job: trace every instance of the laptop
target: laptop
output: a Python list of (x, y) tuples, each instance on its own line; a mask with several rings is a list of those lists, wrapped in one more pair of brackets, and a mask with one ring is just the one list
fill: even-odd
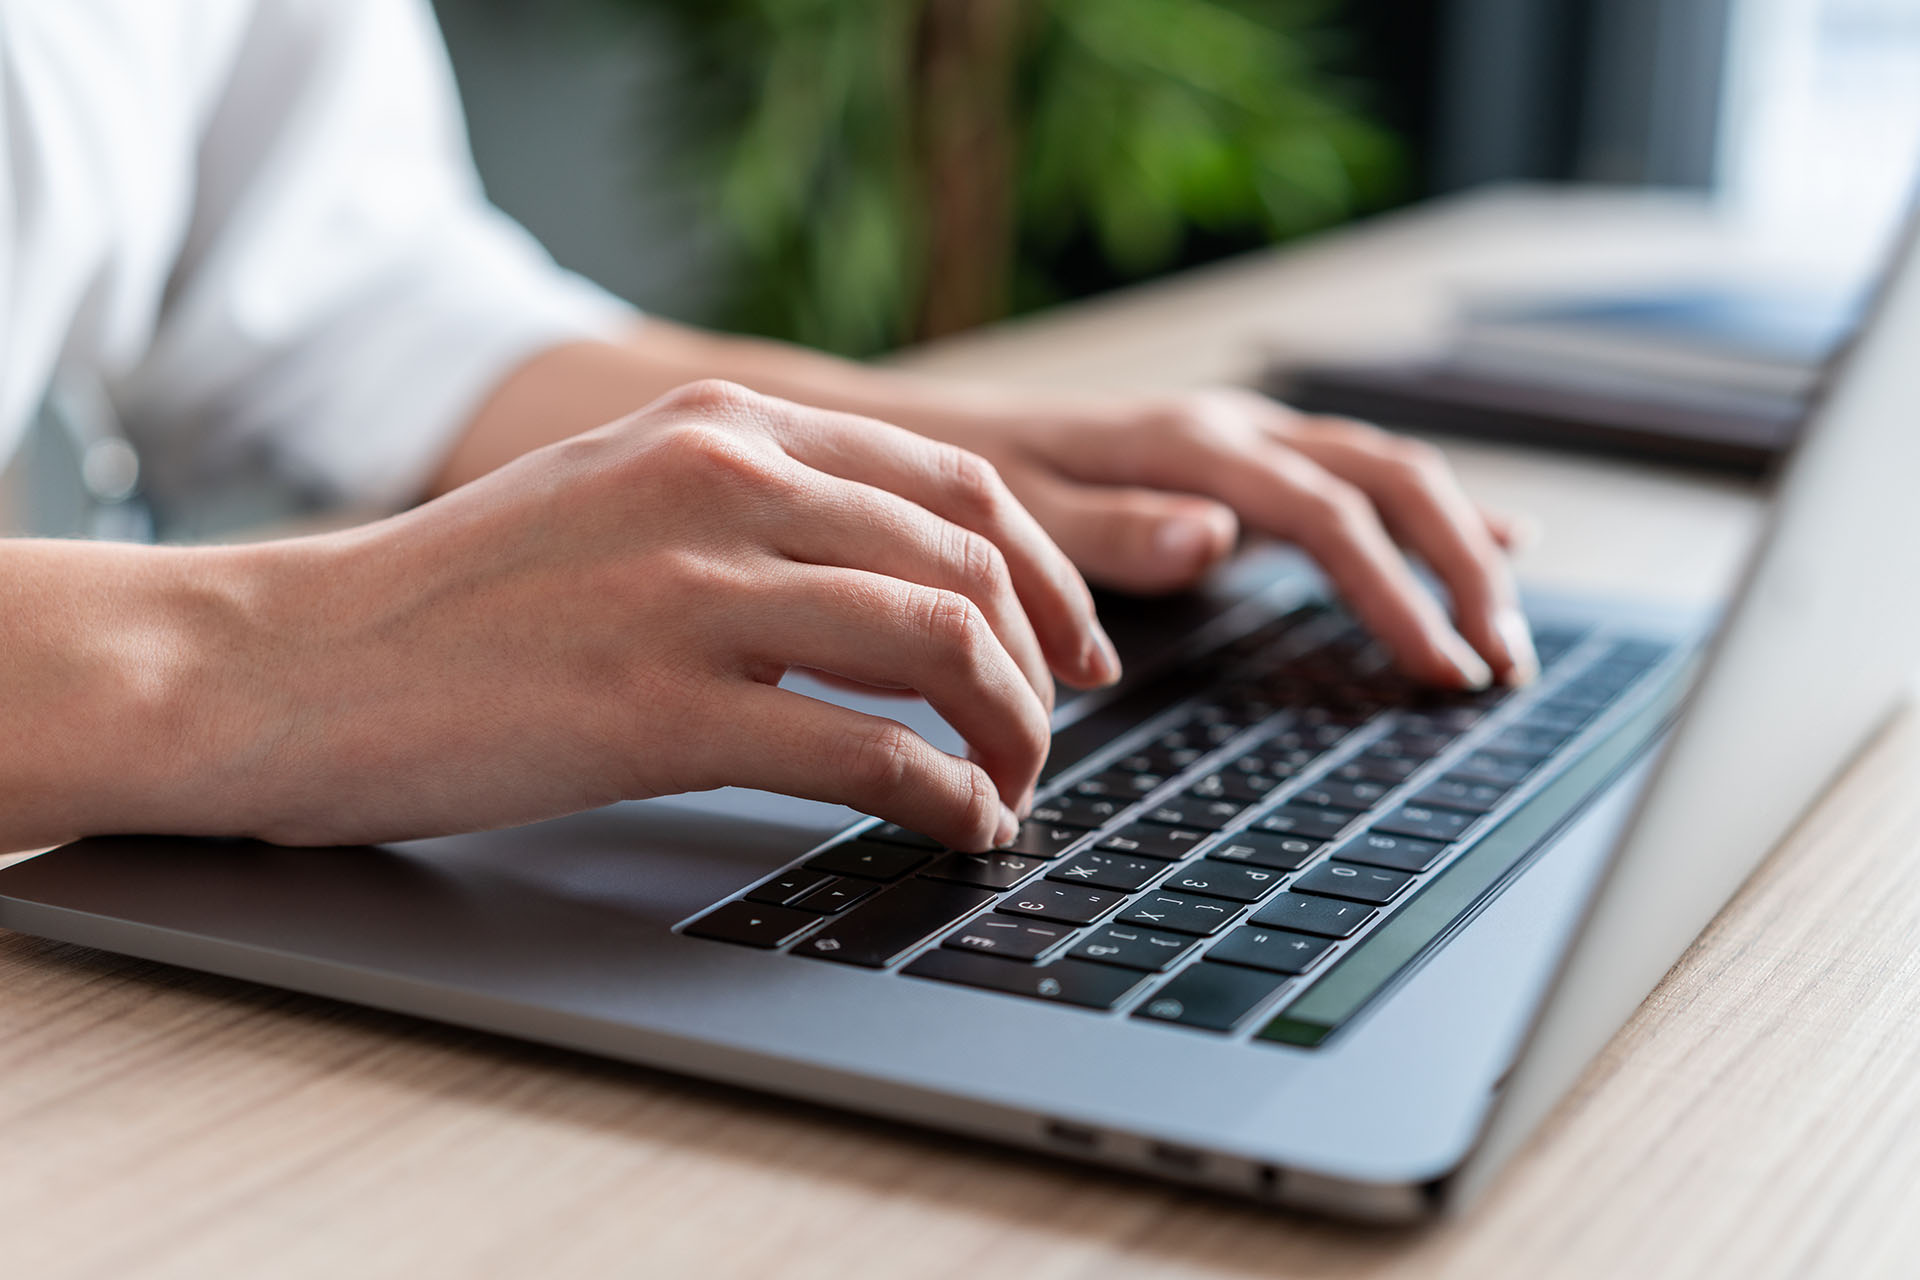
[[(746, 791), (623, 805), (514, 830), (372, 848), (289, 849), (231, 840), (120, 838), (83, 841), (0, 870), (0, 926), (529, 1039), (1137, 1172), (1220, 1194), (1377, 1221), (1413, 1222), (1469, 1204), (1771, 847), (1902, 698), (1920, 656), (1920, 429), (1920, 236), (1911, 230), (1868, 321), (1836, 364), (1800, 442), (1776, 479), (1771, 519), (1740, 588), (1718, 616), (1613, 601), (1531, 596), (1545, 672), (1531, 688), (1451, 696), (1406, 685), (1299, 562), (1273, 555), (1242, 562), (1213, 596), (1115, 614), (1130, 681), (1063, 705), (1037, 808), (1009, 849), (976, 856), (839, 809)], [(922, 708), (893, 712), (953, 745)]]

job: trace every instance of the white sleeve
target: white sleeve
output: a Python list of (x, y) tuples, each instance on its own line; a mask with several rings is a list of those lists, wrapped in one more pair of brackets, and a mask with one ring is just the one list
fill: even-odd
[(414, 497), (486, 394), (523, 359), (563, 341), (612, 336), (635, 323), (633, 309), (577, 276), (559, 270), (526, 232), (486, 202), (471, 163), (452, 76), (427, 0), (260, 0), (203, 132), (192, 222), (176, 265), (150, 353), (113, 390), (158, 497), (188, 495), (263, 466), (325, 499), (394, 508)]

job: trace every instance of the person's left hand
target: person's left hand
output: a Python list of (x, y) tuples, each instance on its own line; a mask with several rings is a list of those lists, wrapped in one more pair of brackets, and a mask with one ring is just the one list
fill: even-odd
[[(1103, 401), (1031, 415), (993, 414), (915, 427), (985, 456), (1090, 581), (1137, 593), (1167, 592), (1191, 585), (1233, 550), (1242, 527), (1298, 544), (1318, 562), (1346, 601), (1411, 676), (1439, 685), (1478, 687), (1495, 678), (1522, 684), (1539, 668), (1506, 554), (1521, 534), (1518, 523), (1476, 507), (1436, 448), (1351, 420), (1303, 415), (1252, 391), (1224, 388), (1149, 399)], [(1402, 547), (1429, 564), (1452, 598), (1452, 620), (1416, 577)]]

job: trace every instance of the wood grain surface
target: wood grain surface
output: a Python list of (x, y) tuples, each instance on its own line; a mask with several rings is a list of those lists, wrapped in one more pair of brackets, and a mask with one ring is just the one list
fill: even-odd
[[(1370, 1232), (1216, 1202), (1179, 1190), (564, 1053), (0, 932), (0, 1274), (9, 1277), (767, 1276), (1103, 1279), (1152, 1276), (1469, 1277), (1920, 1275), (1920, 717), (1900, 714), (1675, 969), (1484, 1203), (1467, 1217), (1424, 1232)], [(1474, 283), (1526, 278), (1587, 239), (1640, 240), (1651, 263), (1721, 244), (1698, 209), (1519, 194), (1467, 202), (1053, 319), (947, 346), (922, 358), (949, 372), (1039, 377), (1053, 350), (1058, 382), (1094, 379), (1116, 354), (1137, 376), (1157, 330), (1166, 346), (1152, 375), (1172, 381), (1222, 374), (1216, 346), (1167, 338), (1198, 313), (1241, 352), (1272, 339), (1354, 252), (1364, 261), (1338, 326), (1364, 332), (1366, 315), (1437, 314), (1438, 277), (1475, 263)], [(1548, 534), (1527, 568), (1540, 581), (1688, 598), (1723, 586), (1753, 525), (1756, 497), (1742, 485), (1513, 450), (1455, 448), (1458, 463), (1485, 498), (1542, 514)], [(1404, 265), (1403, 293), (1364, 273), (1381, 256)]]

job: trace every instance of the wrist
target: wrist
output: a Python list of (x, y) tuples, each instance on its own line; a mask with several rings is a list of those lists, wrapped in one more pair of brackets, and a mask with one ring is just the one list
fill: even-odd
[(302, 542), (227, 548), (98, 547), (94, 569), (98, 610), (81, 613), (72, 640), (74, 679), (70, 700), (58, 716), (72, 726), (81, 754), (66, 762), (76, 784), (62, 789), (78, 802), (68, 814), (69, 835), (121, 832), (223, 835), (256, 834), (274, 805), (272, 781), (296, 728), (287, 676), (299, 665), (292, 646), (300, 637), (298, 563), (310, 556)]

